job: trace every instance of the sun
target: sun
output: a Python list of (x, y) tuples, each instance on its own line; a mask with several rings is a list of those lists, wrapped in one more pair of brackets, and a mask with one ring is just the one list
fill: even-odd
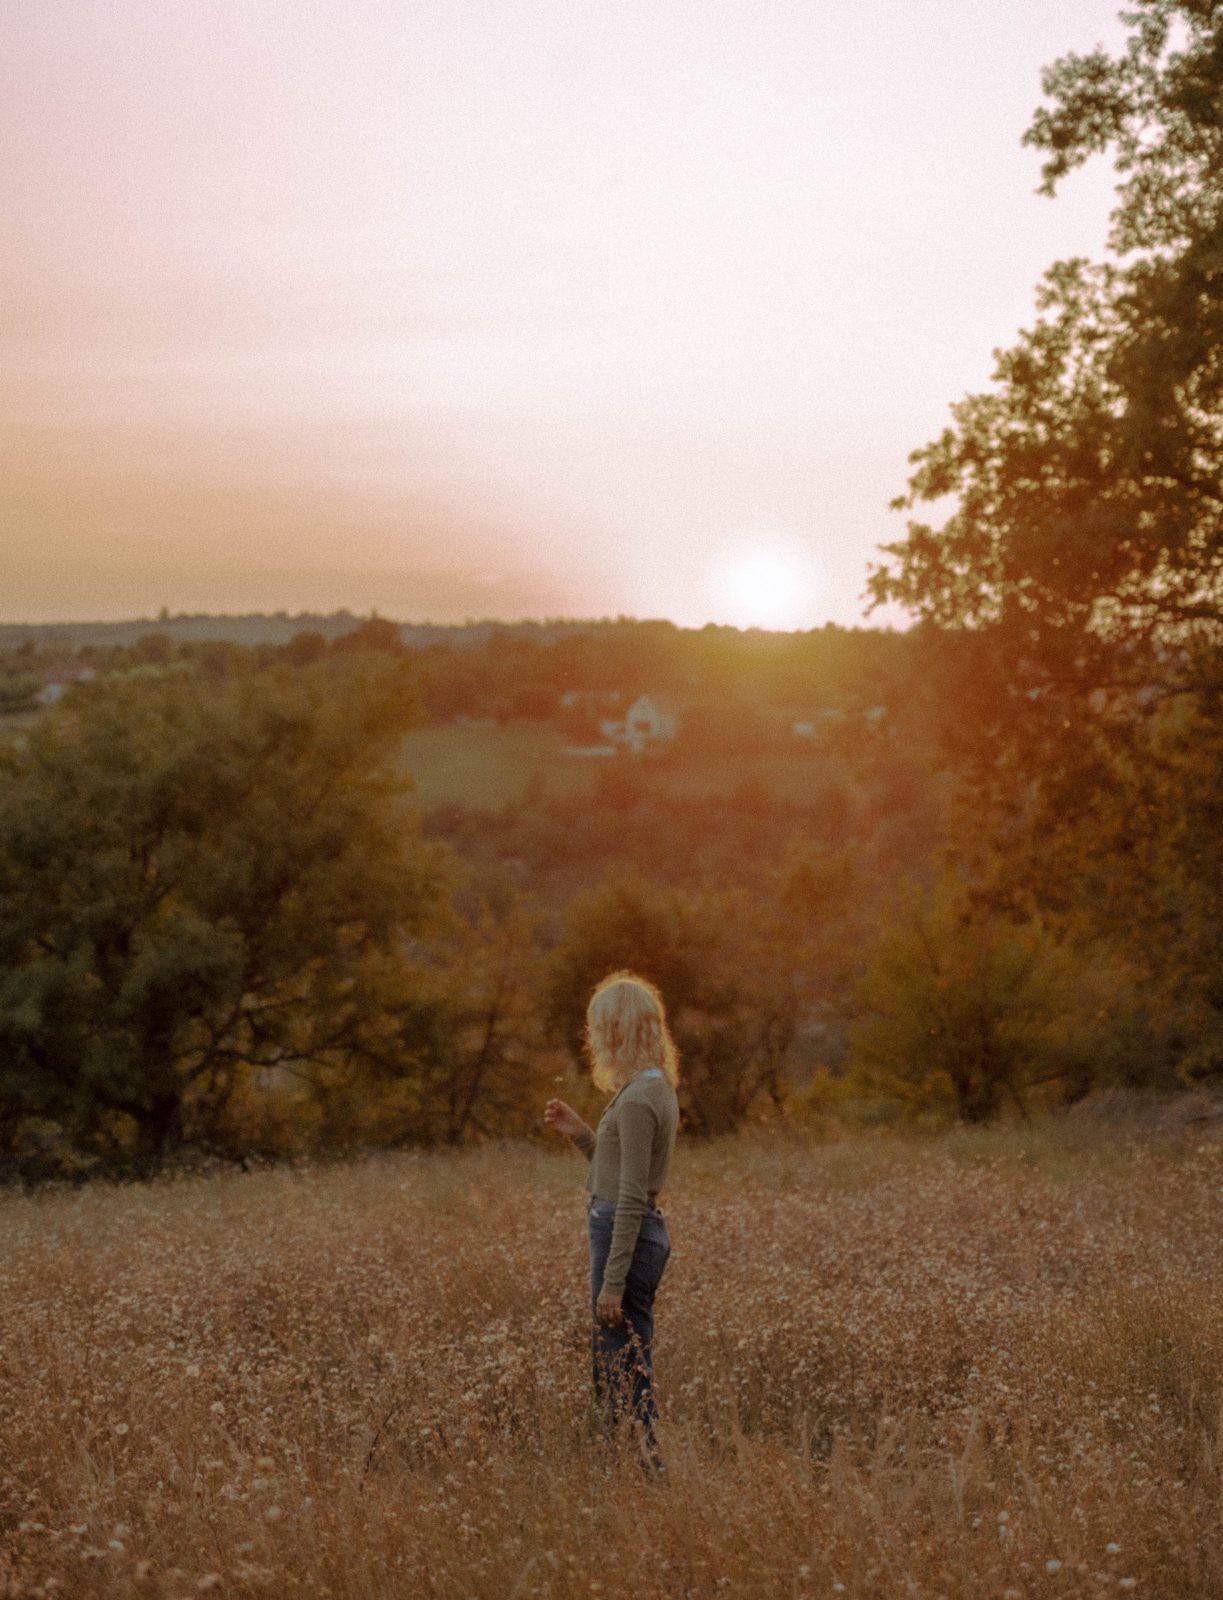
[(797, 537), (768, 531), (741, 535), (717, 554), (708, 568), (707, 585), (713, 620), (743, 628), (752, 627), (789, 631), (814, 625), (813, 612), (820, 584), (817, 562), (809, 547)]

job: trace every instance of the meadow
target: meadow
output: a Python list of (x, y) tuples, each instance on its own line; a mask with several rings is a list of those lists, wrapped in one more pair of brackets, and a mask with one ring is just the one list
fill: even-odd
[(425, 808), (454, 802), (493, 809), (522, 801), (530, 793), (570, 794), (588, 791), (595, 781), (595, 770), (605, 764), (602, 760), (565, 757), (563, 736), (549, 723), (518, 721), (503, 724), (484, 720), (412, 729), (403, 737), (402, 766), (412, 777), (418, 801)]
[(1223, 1589), (1223, 1319), (1218, 1252), (1223, 1223), (1220, 1145), (1201, 1128), (1162, 1133), (1065, 1118), (1029, 1129), (814, 1143), (777, 1131), (680, 1148), (665, 1208), (675, 1249), (657, 1301), (657, 1368), (670, 1482), (654, 1486), (590, 1428), (582, 1158), (524, 1142), (451, 1153), (398, 1153), (345, 1164), (6, 1195), (0, 1203), (1, 1592), (7, 1597), (298, 1593), (330, 1597), (685, 1596), (1217, 1596)]
[(796, 739), (785, 747), (729, 753), (693, 752), (654, 754), (647, 758), (574, 756), (565, 753), (568, 740), (552, 723), (520, 719), (499, 723), (488, 720), (413, 728), (403, 738), (401, 765), (412, 778), (417, 798), (423, 808), (455, 803), (492, 809), (536, 798), (588, 794), (610, 773), (626, 775), (671, 798), (699, 798), (728, 794), (745, 785), (755, 786), (777, 800), (801, 804), (842, 765), (811, 743)]

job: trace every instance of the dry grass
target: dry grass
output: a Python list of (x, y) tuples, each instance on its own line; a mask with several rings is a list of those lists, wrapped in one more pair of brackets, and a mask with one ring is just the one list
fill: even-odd
[(1063, 1124), (1043, 1130), (812, 1146), (774, 1137), (682, 1150), (666, 1208), (675, 1251), (658, 1302), (657, 1361), (671, 1482), (652, 1487), (588, 1436), (585, 1247), (580, 1157), (519, 1146), (456, 1155), (401, 1156), (299, 1174), (283, 1171), (0, 1199), (0, 1594), (79, 1596), (249, 1594), (356, 1597), (659, 1596), (1216, 1596), (1223, 1591), (1223, 1299), (1219, 1296), (1223, 1201), (1219, 1147), (1200, 1132), (1145, 1134)]

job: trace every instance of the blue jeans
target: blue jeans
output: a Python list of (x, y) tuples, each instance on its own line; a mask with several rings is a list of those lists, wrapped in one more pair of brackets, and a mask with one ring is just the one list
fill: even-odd
[(592, 1330), (592, 1380), (596, 1404), (604, 1418), (612, 1423), (629, 1414), (640, 1426), (648, 1460), (657, 1465), (655, 1429), (657, 1414), (652, 1365), (653, 1301), (672, 1249), (662, 1211), (650, 1206), (643, 1217), (627, 1275), (622, 1300), (624, 1322), (618, 1326), (599, 1322), (595, 1310), (610, 1247), (616, 1207), (614, 1202), (591, 1197), (588, 1203), (588, 1228), (590, 1252)]

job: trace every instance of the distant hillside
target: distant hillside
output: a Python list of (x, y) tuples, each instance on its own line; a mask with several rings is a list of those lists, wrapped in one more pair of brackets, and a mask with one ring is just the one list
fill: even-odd
[[(329, 639), (352, 631), (363, 618), (345, 609), (327, 614), (277, 612), (239, 615), (177, 614), (118, 621), (69, 621), (49, 623), (0, 623), (0, 651), (12, 650), (29, 641), (41, 648), (77, 648), (84, 645), (126, 646), (151, 633), (164, 634), (177, 641), (226, 640), (245, 645), (285, 644), (295, 635), (304, 631), (319, 632)], [(606, 624), (598, 621), (559, 620), (508, 622), (481, 620), (463, 624), (401, 623), (404, 642), (413, 647), (439, 643), (482, 644), (494, 633), (511, 633), (543, 643)]]

